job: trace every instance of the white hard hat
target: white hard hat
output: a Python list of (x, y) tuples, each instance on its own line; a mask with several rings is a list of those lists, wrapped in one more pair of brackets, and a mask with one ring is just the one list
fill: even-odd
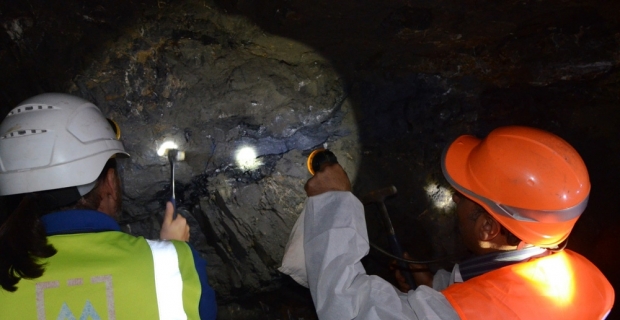
[(49, 93), (39, 95), (26, 100), (13, 109), (0, 124), (0, 196), (72, 187), (78, 187), (81, 196), (90, 191), (109, 158), (117, 154), (127, 155), (120, 139), (120, 131), (116, 124), (106, 119), (97, 107), (84, 99), (67, 94)]

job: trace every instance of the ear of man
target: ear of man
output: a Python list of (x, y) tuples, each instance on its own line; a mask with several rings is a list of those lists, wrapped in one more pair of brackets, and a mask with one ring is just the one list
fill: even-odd
[(493, 217), (486, 213), (480, 215), (478, 223), (478, 233), (480, 241), (491, 241), (501, 234), (501, 226)]

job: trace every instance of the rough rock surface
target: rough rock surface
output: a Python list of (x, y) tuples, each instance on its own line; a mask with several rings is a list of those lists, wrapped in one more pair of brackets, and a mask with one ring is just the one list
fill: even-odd
[[(194, 5), (171, 7), (164, 16), (157, 7), (147, 11), (126, 34), (104, 49), (74, 84), (70, 92), (90, 98), (110, 117), (118, 122), (123, 131), (123, 140), (132, 159), (123, 162), (125, 207), (121, 223), (132, 234), (157, 237), (164, 203), (170, 198), (169, 161), (156, 152), (165, 141), (174, 141), (186, 154), (186, 160), (176, 164), (176, 194), (178, 207), (189, 217), (193, 232), (191, 241), (209, 262), (208, 276), (220, 300), (225, 302), (235, 297), (276, 289), (282, 275), (277, 271), (290, 230), (302, 209), (305, 196), (303, 185), (308, 177), (303, 152), (344, 139), (349, 146), (346, 152), (355, 153), (357, 142), (356, 131), (350, 108), (345, 102), (346, 94), (341, 79), (328, 62), (305, 45), (263, 33), (255, 26), (247, 25), (244, 18), (229, 18), (209, 10), (197, 14)], [(240, 162), (237, 158), (242, 148), (250, 148), (256, 153), (252, 159)]]
[[(192, 225), (192, 243), (207, 258), (210, 281), (217, 291), (221, 318), (315, 318), (307, 293), (276, 272), (290, 230), (304, 202), (305, 158), (312, 148), (325, 145), (334, 151), (354, 181), (356, 195), (395, 184), (399, 194), (386, 202), (398, 235), (411, 253), (422, 259), (463, 252), (450, 210), (433, 206), (446, 184), (440, 173), (439, 161), (444, 145), (463, 132), (482, 136), (497, 126), (513, 124), (536, 126), (561, 135), (577, 148), (589, 167), (593, 187), (589, 207), (576, 226), (569, 245), (595, 262), (615, 286), (620, 284), (619, 261), (610, 254), (620, 243), (617, 231), (620, 219), (614, 215), (619, 156), (620, 50), (620, 4), (612, 1), (586, 1), (566, 0), (502, 2), (486, 1), (324, 0), (140, 1), (28, 1), (8, 1), (0, 5), (0, 66), (0, 108), (3, 114), (26, 97), (44, 91), (70, 92), (93, 101), (122, 126), (124, 144), (133, 157), (122, 163), (125, 205), (121, 224), (130, 233), (156, 238), (164, 204), (170, 196), (169, 163), (155, 151), (164, 141), (173, 140), (187, 153), (186, 161), (177, 164), (177, 201)], [(387, 248), (384, 231), (373, 206), (366, 207), (371, 240)], [(373, 251), (364, 261), (368, 271), (391, 279), (387, 259)], [(253, 146), (260, 164), (236, 162), (236, 153), (243, 147)], [(430, 265), (432, 269), (450, 266), (450, 262)]]

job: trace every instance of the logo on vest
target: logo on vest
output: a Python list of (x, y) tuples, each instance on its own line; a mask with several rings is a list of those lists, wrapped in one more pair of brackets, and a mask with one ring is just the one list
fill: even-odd
[[(45, 320), (49, 314), (51, 319), (60, 320), (104, 320), (99, 314), (107, 315), (107, 320), (115, 320), (114, 296), (111, 275), (90, 277), (90, 283), (84, 284), (83, 278), (76, 278), (67, 280), (65, 285), (58, 281), (40, 282), (36, 284), (36, 292), (37, 320)], [(74, 312), (77, 308), (82, 309), (78, 319)]]

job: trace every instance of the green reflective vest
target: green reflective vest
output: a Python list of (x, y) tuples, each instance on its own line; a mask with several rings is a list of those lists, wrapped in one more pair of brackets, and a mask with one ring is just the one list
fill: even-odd
[(153, 241), (116, 231), (48, 236), (49, 242), (58, 250), (57, 254), (45, 260), (46, 266), (43, 277), (32, 280), (21, 279), (16, 292), (0, 291), (0, 319), (100, 320), (149, 319), (199, 319), (199, 304), (201, 293), (200, 281), (196, 271), (191, 250), (186, 243), (177, 241)]

